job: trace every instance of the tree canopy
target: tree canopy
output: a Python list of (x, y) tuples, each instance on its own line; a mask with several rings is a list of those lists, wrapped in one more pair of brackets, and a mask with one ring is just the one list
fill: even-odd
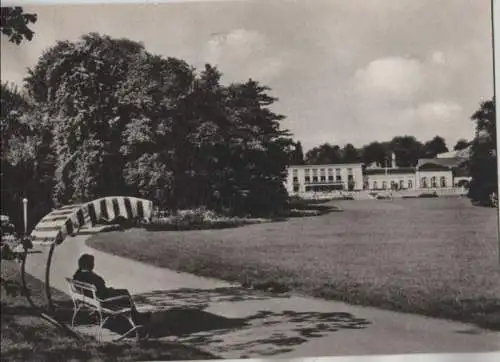
[(495, 98), (482, 102), (478, 110), (472, 115), (471, 119), (475, 122), (476, 130), (476, 134), (471, 147), (471, 154), (469, 163), (469, 167), (472, 179), (470, 184), (469, 195), (472, 201), (477, 203), (486, 204), (490, 202), (490, 196), (494, 193), (498, 193), (498, 177), (497, 150), (496, 119)]
[(459, 151), (464, 149), (470, 146), (470, 142), (465, 139), (461, 139), (459, 140), (458, 140), (453, 149), (455, 151)]
[(142, 44), (126, 39), (117, 39), (91, 32), (75, 42), (61, 41), (44, 52), (25, 80), (25, 91), (30, 104), (30, 127), (37, 132), (36, 150), (32, 158), (43, 178), (52, 181), (46, 184), (56, 205), (82, 201), (118, 193), (155, 199), (162, 207), (179, 208), (203, 206), (234, 214), (272, 214), (280, 211), (286, 204), (287, 195), (283, 184), (290, 155), (295, 146), (288, 131), (281, 128), (280, 122), (284, 117), (274, 113), (268, 108), (277, 100), (268, 95), (269, 88), (252, 79), (242, 83), (222, 85), (220, 70), (208, 64), (199, 72), (183, 60), (158, 56), (148, 52)]
[(17, 6), (15, 7), (1, 7), (0, 28), (2, 34), (8, 37), (9, 41), (18, 45), (24, 40), (31, 41), (33, 37), (34, 33), (27, 25), (36, 23), (37, 19), (37, 15), (32, 13), (25, 13), (22, 7)]

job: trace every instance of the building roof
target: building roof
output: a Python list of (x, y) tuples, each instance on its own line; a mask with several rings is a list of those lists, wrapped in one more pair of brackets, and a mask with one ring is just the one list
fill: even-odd
[(437, 155), (436, 158), (440, 159), (445, 158), (452, 158), (467, 159), (470, 157), (471, 147), (470, 145), (464, 149), (458, 151), (454, 151), (443, 153)]
[(363, 163), (341, 163), (337, 164), (313, 164), (295, 165), (291, 165), (288, 167), (293, 168), (339, 168), (344, 167), (342, 168), (349, 167), (362, 167)]
[[(389, 175), (402, 174), (414, 174), (416, 170), (412, 167), (402, 167), (400, 168), (388, 168), (387, 170), (387, 174)], [(366, 169), (364, 173), (366, 175), (385, 175), (386, 171), (384, 168), (378, 168), (376, 169)]]
[(433, 158), (431, 159), (419, 159), (417, 164), (417, 168), (421, 168), (424, 166), (436, 166), (444, 168), (456, 168), (460, 166), (464, 161), (463, 159), (457, 158)]

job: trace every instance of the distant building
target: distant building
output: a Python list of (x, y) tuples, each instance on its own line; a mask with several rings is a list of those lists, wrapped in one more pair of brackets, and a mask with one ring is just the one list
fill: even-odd
[(313, 192), (326, 192), (338, 190), (348, 191), (375, 190), (411, 190), (434, 189), (445, 189), (455, 187), (467, 186), (470, 181), (467, 165), (468, 151), (463, 150), (448, 154), (455, 157), (447, 157), (443, 154), (431, 159), (420, 159), (415, 167), (397, 167), (395, 155), (393, 153), (390, 165), (381, 166), (375, 163), (363, 167), (362, 163), (342, 164), (305, 165), (289, 166), (286, 184), (287, 191), (291, 194)]
[(288, 173), (286, 183), (286, 187), (289, 193), (320, 192), (325, 192), (339, 190), (344, 190), (359, 191), (363, 189), (363, 172), (361, 163), (354, 163), (352, 164), (335, 164), (313, 165), (296, 165), (288, 167)]

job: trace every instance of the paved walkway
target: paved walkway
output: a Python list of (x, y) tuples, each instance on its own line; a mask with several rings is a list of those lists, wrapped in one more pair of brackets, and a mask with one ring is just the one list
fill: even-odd
[[(225, 358), (294, 357), (381, 354), (486, 352), (500, 350), (500, 333), (483, 330), (471, 325), (369, 308), (353, 306), (342, 303), (294, 296), (283, 296), (248, 290), (219, 280), (209, 279), (156, 267), (91, 249), (84, 243), (89, 235), (79, 235), (65, 240), (61, 246), (56, 247), (51, 270), (51, 285), (57, 289), (66, 292), (67, 288), (64, 278), (72, 275), (76, 268), (78, 257), (85, 252), (92, 253), (96, 259), (96, 272), (103, 276), (110, 286), (128, 288), (139, 306), (155, 310), (154, 317), (153, 337), (192, 345)], [(43, 253), (30, 255), (26, 268), (30, 274), (43, 280), (48, 248), (38, 247)]]

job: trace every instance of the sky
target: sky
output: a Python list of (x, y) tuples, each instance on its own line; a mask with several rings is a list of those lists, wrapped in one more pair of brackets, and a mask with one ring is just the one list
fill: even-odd
[(305, 150), (326, 142), (342, 146), (350, 142), (358, 148), (373, 141), (389, 141), (393, 136), (412, 135), (424, 143), (437, 135), (443, 136), (451, 149), (459, 138), (473, 138), (474, 123), (469, 119), (481, 102), (493, 96), (493, 60), (490, 0), (297, 0), (293, 1), (259, 0), (254, 1), (234, 0), (155, 4), (24, 5), (25, 11), (38, 13), (38, 21), (32, 28), (36, 34), (33, 40), (17, 46), (1, 39), (1, 79), (21, 85), (29, 67), (33, 67), (44, 50), (54, 45), (57, 40), (76, 40), (83, 34), (93, 32), (140, 41), (151, 53), (181, 58), (200, 70), (206, 62), (219, 66), (224, 82), (239, 82), (252, 78), (271, 88), (270, 94), (278, 98), (272, 109), (286, 117), (281, 126), (292, 132), (295, 139), (301, 141)]

